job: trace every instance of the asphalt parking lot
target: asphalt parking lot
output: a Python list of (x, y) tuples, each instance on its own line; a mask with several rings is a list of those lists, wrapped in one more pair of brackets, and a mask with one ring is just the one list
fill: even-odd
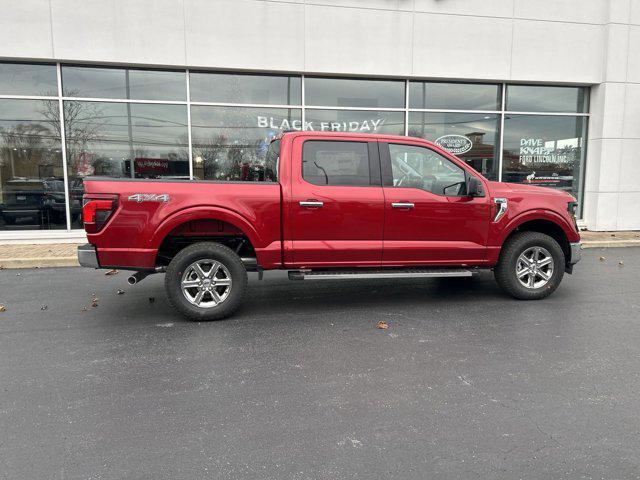
[[(160, 274), (131, 287), (126, 284), (126, 272), (106, 277), (104, 272), (78, 268), (0, 270), (0, 302), (7, 307), (0, 315), (0, 478), (173, 478), (269, 479), (416, 478), (638, 478), (640, 474), (640, 248), (584, 250), (584, 259), (553, 296), (538, 302), (519, 302), (502, 295), (489, 272), (472, 279), (290, 282), (282, 272), (267, 274), (262, 283), (252, 276), (247, 302), (230, 321), (191, 324), (175, 314), (165, 299)], [(375, 328), (379, 320), (389, 323), (387, 331)], [(91, 307), (94, 291), (98, 306)]]

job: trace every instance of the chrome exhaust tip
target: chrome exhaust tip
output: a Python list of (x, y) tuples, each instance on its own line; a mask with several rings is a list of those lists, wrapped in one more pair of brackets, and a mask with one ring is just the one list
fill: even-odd
[(133, 286), (134, 285), (138, 283), (142, 280), (147, 276), (149, 275), (149, 272), (141, 271), (139, 271), (129, 276), (127, 279), (128, 284)]

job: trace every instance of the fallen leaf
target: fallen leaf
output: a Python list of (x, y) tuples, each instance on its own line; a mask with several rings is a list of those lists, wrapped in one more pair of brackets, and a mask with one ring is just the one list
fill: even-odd
[(6, 309), (5, 305), (1, 304), (0, 305), (0, 312), (5, 312), (6, 310)]
[(121, 289), (118, 289), (117, 292), (118, 295), (121, 295), (125, 293), (125, 291)]
[(389, 327), (389, 325), (384, 321), (379, 321), (376, 326), (377, 326), (378, 329), (388, 329)]
[(108, 271), (104, 274), (107, 276), (118, 274), (120, 272), (116, 269), (112, 269)]
[(81, 311), (86, 312), (87, 311), (87, 307), (83, 306), (81, 310)]
[(92, 303), (91, 306), (95, 308), (96, 307), (98, 307), (98, 299), (97, 297), (93, 297), (92, 299)]
[(155, 297), (149, 297), (148, 299), (150, 304), (153, 304), (155, 301)]
[(598, 259), (601, 261), (605, 261), (606, 259), (606, 257), (602, 256)]

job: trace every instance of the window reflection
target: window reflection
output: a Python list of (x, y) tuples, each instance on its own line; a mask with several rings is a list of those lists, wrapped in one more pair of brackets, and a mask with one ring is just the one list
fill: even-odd
[(138, 178), (189, 178), (187, 120), (186, 105), (135, 104), (96, 102), (66, 101), (64, 107), (68, 172), (70, 187), (70, 200), (72, 209), (81, 208), (82, 178), (91, 175)]
[(367, 80), (351, 79), (305, 77), (305, 104), (313, 106), (361, 107), (370, 108), (404, 108), (405, 102), (405, 82), (400, 81)]
[(500, 110), (501, 95), (500, 86), (493, 84), (478, 84), (431, 82), (410, 82), (409, 103), (409, 108), (457, 110)]
[(182, 101), (186, 101), (186, 73), (172, 71), (111, 68), (99, 68), (75, 66), (62, 66), (63, 94), (68, 97), (103, 98)]
[(499, 115), (493, 114), (411, 112), (409, 118), (409, 135), (426, 139), (435, 142), (444, 149), (449, 151), (465, 161), (489, 180), (498, 180)]
[(46, 96), (58, 96), (56, 65), (16, 63), (4, 63), (0, 62), (0, 95), (23, 95)]
[(192, 133), (194, 168), (194, 176), (199, 179), (238, 181), (263, 181), (271, 177), (265, 173), (266, 156), (271, 139), (283, 130), (302, 129), (301, 110), (297, 109), (225, 107), (195, 106), (191, 107), (192, 121)]
[(53, 229), (66, 228), (66, 213), (58, 115), (56, 115), (57, 101), (23, 100), (0, 100), (0, 230), (25, 229)]
[(541, 86), (511, 85), (507, 87), (506, 110), (524, 112), (553, 112), (582, 113), (587, 111), (587, 90), (581, 87)]
[(329, 110), (307, 109), (305, 113), (305, 130), (346, 132), (361, 133), (371, 133), (404, 135), (404, 112), (343, 110)]
[(569, 192), (577, 197), (580, 185), (581, 168), (585, 138), (585, 117), (528, 115), (506, 115), (505, 122), (503, 164), (503, 173), (502, 180), (506, 182), (515, 182), (561, 189)]
[(256, 104), (293, 105), (301, 105), (301, 77), (290, 76), (235, 74), (189, 72), (191, 101), (198, 102)]

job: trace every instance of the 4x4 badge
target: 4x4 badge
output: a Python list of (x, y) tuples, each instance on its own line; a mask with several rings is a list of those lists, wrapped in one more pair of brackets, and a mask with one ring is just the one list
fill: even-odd
[(142, 194), (134, 194), (129, 196), (127, 200), (139, 203), (146, 202), (167, 202), (170, 200), (170, 196), (167, 194)]

